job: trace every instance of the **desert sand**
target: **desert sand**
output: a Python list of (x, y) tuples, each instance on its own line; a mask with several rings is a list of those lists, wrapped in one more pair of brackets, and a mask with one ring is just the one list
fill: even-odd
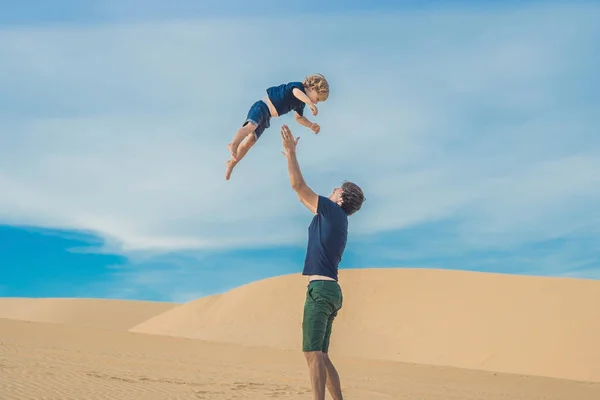
[[(600, 281), (533, 277), (440, 270), (400, 269), (341, 270), (340, 283), (344, 291), (344, 307), (334, 328), (331, 356), (341, 375), (346, 399), (567, 399), (600, 399), (600, 314)], [(262, 399), (266, 398), (311, 399), (310, 386), (301, 348), (301, 312), (307, 280), (297, 274), (257, 281), (224, 293), (181, 304), (87, 299), (0, 299), (0, 399)]]
[(40, 322), (71, 323), (79, 325), (103, 328), (128, 329), (158, 314), (177, 306), (175, 303), (142, 301), (135, 301), (131, 300), (125, 301), (107, 299), (59, 298), (0, 298), (0, 318)]

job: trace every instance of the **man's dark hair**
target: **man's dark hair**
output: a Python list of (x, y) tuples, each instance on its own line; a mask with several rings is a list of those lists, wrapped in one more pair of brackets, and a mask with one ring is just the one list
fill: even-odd
[(341, 206), (346, 212), (349, 216), (353, 214), (360, 209), (365, 199), (364, 195), (361, 188), (353, 182), (344, 181), (341, 187), (342, 189), (342, 194), (341, 196), (343, 201)]

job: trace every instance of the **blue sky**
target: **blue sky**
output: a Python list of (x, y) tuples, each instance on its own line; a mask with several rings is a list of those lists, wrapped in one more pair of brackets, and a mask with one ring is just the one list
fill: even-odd
[[(346, 178), (362, 185), (368, 200), (361, 212), (351, 218), (350, 240), (341, 268), (376, 267), (445, 268), (600, 279), (600, 206), (600, 136), (599, 55), (596, 50), (600, 37), (599, 3), (487, 2), (474, 6), (466, 2), (376, 2), (331, 2), (319, 8), (311, 1), (295, 4), (270, 1), (225, 3), (110, 1), (84, 3), (62, 0), (48, 7), (39, 2), (10, 3), (0, 17), (0, 162), (0, 296), (98, 297), (180, 301), (230, 289), (253, 280), (301, 271), (311, 214), (297, 201), (290, 188), (277, 127), (286, 122), (300, 138), (298, 157), (307, 182), (324, 195)], [(276, 121), (226, 182), (223, 178), (227, 144), (254, 101), (263, 96), (265, 87), (301, 78), (312, 72), (323, 72), (331, 82), (332, 96), (319, 109), (320, 136), (315, 136), (286, 116)]]
[[(462, 0), (373, 0), (369, 2), (357, 0), (332, 0), (325, 2), (317, 0), (307, 0), (293, 3), (274, 0), (257, 0), (250, 2), (243, 0), (231, 0), (212, 2), (207, 1), (175, 0), (167, 2), (155, 0), (91, 0), (84, 2), (73, 0), (55, 0), (51, 2), (40, 0), (24, 0), (20, 2), (1, 1), (3, 12), (0, 16), (0, 24), (42, 24), (67, 23), (72, 24), (116, 22), (162, 21), (166, 19), (211, 18), (278, 16), (283, 17), (294, 15), (331, 14), (336, 15), (352, 13), (428, 10), (461, 6), (484, 8), (497, 7), (499, 2), (486, 0), (477, 2)], [(518, 0), (503, 0), (502, 6), (518, 4)], [(530, 4), (542, 2), (530, 0)]]

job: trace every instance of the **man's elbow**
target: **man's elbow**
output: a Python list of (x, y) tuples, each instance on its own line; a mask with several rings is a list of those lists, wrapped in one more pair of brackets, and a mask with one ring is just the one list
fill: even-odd
[(291, 185), (292, 188), (298, 195), (303, 196), (307, 191), (308, 187), (306, 183), (302, 180), (296, 182), (293, 182)]

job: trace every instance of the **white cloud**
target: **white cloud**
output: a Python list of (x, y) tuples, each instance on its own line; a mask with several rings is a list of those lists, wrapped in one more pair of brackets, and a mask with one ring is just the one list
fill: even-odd
[[(355, 180), (365, 188), (368, 200), (363, 211), (352, 218), (355, 232), (374, 233), (443, 218), (460, 217), (466, 241), (536, 240), (598, 222), (600, 152), (597, 74), (600, 7), (589, 5), (543, 7), (536, 5), (512, 11), (482, 12), (456, 11), (335, 16), (268, 21), (247, 18), (83, 27), (16, 28), (0, 31), (0, 126), (0, 222), (93, 230), (126, 251), (268, 245), (304, 240), (310, 216), (292, 194), (280, 146), (279, 126), (286, 121), (300, 136), (299, 157), (307, 182), (324, 195), (343, 179)], [(234, 172), (230, 182), (223, 181), (226, 146), (254, 101), (262, 97), (267, 86), (301, 78), (306, 74), (319, 71), (330, 78), (333, 91), (330, 100), (319, 108), (322, 134), (316, 137), (287, 117), (276, 120)]]

